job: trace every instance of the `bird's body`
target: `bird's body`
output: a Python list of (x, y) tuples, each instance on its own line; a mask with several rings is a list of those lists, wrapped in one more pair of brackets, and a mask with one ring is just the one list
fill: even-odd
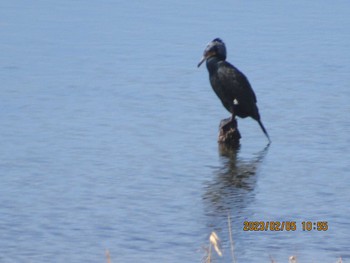
[(223, 105), (229, 112), (233, 113), (237, 116), (244, 118), (250, 116), (256, 120), (260, 118), (256, 103), (257, 102), (255, 94), (251, 87), (249, 82), (245, 75), (232, 65), (225, 61), (219, 61), (215, 58), (211, 58), (207, 60), (207, 66), (209, 73), (209, 77), (211, 85), (213, 89), (216, 94), (220, 99)]
[(256, 96), (246, 76), (234, 66), (226, 61), (226, 48), (221, 39), (215, 39), (209, 44), (204, 52), (203, 60), (197, 65), (200, 66), (206, 59), (206, 63), (209, 74), (210, 83), (214, 91), (221, 101), (223, 105), (232, 115), (233, 121), (236, 115), (242, 118), (251, 117), (258, 122), (263, 131), (269, 140), (270, 141), (269, 137), (260, 119), (260, 116), (258, 108), (256, 104), (257, 102)]

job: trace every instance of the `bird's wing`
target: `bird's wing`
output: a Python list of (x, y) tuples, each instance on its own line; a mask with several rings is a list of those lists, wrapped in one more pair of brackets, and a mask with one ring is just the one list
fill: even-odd
[(255, 94), (248, 80), (245, 75), (232, 65), (227, 62), (225, 62), (224, 66), (219, 67), (218, 72), (218, 78), (226, 94), (230, 94), (230, 97), (237, 99), (239, 104), (239, 100), (248, 101), (253, 101), (255, 104), (257, 101)]

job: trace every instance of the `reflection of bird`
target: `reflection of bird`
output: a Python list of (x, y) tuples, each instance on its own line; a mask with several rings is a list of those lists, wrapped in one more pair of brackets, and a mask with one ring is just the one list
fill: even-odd
[(232, 121), (234, 121), (236, 115), (242, 118), (251, 117), (258, 122), (261, 128), (268, 139), (271, 142), (267, 132), (261, 121), (259, 111), (256, 104), (257, 102), (255, 94), (248, 80), (245, 75), (232, 65), (226, 61), (226, 48), (224, 43), (221, 39), (216, 38), (206, 46), (202, 60), (199, 62), (198, 67), (205, 61), (209, 72), (210, 82), (212, 87), (216, 94), (220, 99), (223, 105), (228, 111), (232, 113)]
[[(258, 179), (256, 175), (268, 152), (270, 145), (269, 143), (262, 150), (253, 154), (252, 158), (246, 159), (240, 158), (240, 148), (234, 148), (222, 149), (220, 144), (219, 147), (220, 153), (220, 165), (216, 168), (213, 169), (213, 175), (209, 181), (204, 184), (204, 193), (202, 197), (205, 205), (205, 213), (209, 218), (208, 226), (212, 227), (216, 225), (220, 225), (227, 224), (227, 214), (231, 211), (235, 211), (232, 220), (234, 222), (241, 222), (250, 217), (250, 210), (245, 208), (253, 201), (256, 195), (255, 187)], [(219, 236), (222, 230), (216, 229)]]

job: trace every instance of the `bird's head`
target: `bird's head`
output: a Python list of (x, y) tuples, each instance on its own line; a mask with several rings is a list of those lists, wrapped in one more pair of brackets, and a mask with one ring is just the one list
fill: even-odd
[(219, 38), (215, 38), (213, 41), (209, 42), (205, 50), (204, 51), (203, 56), (201, 60), (198, 64), (198, 66), (199, 68), (201, 64), (209, 58), (215, 56), (223, 60), (227, 59), (226, 58), (226, 48), (224, 42)]

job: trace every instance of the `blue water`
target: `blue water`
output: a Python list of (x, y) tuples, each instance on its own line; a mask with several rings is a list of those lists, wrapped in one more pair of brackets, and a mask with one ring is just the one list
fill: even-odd
[[(345, 262), (350, 261), (349, 182), (350, 110), (349, 1), (227, 1), (79, 1), (15, 1), (2, 1), (0, 12), (0, 76), (1, 80), (0, 133), (0, 262), (106, 262), (105, 251), (109, 250), (112, 262), (201, 262), (211, 232), (215, 230), (221, 239), (223, 258), (214, 256), (215, 262), (231, 262), (227, 215), (231, 215), (236, 262), (288, 262), (289, 256), (296, 255), (299, 262), (334, 262), (341, 256)], [(256, 93), (262, 119), (273, 141), (270, 147), (266, 147), (267, 140), (253, 119), (238, 120), (242, 137), (240, 150), (228, 153), (220, 150), (216, 141), (219, 121), (229, 116), (211, 89), (205, 64), (198, 70), (197, 64), (207, 43), (218, 36), (226, 42), (229, 60), (247, 75)], [(243, 221), (296, 221), (297, 231), (243, 231)], [(302, 221), (328, 221), (328, 231), (302, 231)]]

